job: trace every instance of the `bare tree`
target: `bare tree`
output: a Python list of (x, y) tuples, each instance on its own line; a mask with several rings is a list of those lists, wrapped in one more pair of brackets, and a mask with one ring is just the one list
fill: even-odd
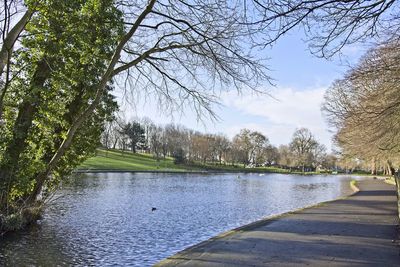
[(280, 154), (278, 148), (272, 145), (268, 145), (264, 148), (262, 156), (266, 164), (271, 166), (272, 165), (277, 164), (280, 158)]
[(145, 133), (145, 139), (144, 146), (143, 148), (145, 152), (149, 153), (151, 149), (150, 148), (150, 140), (151, 130), (154, 129), (155, 126), (151, 119), (147, 117), (144, 117), (139, 120), (139, 121), (142, 126), (143, 126)]
[(332, 87), (327, 91), (323, 108), (324, 113), (331, 125), (338, 129), (336, 136), (336, 140), (340, 147), (344, 149), (346, 153), (358, 156), (369, 160), (387, 158), (393, 158), (400, 148), (400, 127), (397, 122), (397, 115), (400, 109), (399, 83), (400, 79), (399, 72), (400, 67), (399, 63), (400, 55), (398, 47), (398, 41), (384, 45), (372, 50), (361, 60), (360, 64), (349, 72), (344, 79), (336, 81)]
[(250, 139), (250, 135), (251, 131), (248, 129), (241, 129), (239, 134), (235, 135), (233, 139), (233, 151), (236, 155), (235, 158), (238, 162), (242, 162), (245, 166), (246, 165), (250, 162), (249, 161), (250, 154), (252, 150), (252, 144)]
[[(371, 174), (376, 174), (379, 165), (383, 166), (383, 171), (389, 174), (394, 174), (394, 167), (400, 167), (399, 155), (400, 147), (400, 126), (399, 122), (400, 104), (399, 84), (400, 80), (400, 59), (399, 40), (394, 40), (369, 51), (356, 67), (349, 71), (343, 79), (336, 81), (326, 94), (323, 109), (330, 124), (337, 129), (335, 139), (343, 154), (349, 157), (357, 158), (370, 163)], [(400, 193), (400, 181), (397, 175), (396, 182), (399, 195)]]
[(153, 125), (150, 129), (149, 139), (150, 149), (153, 154), (156, 158), (158, 161), (160, 158), (162, 153), (163, 143), (163, 130), (161, 127)]
[(295, 161), (298, 167), (299, 165), (304, 173), (306, 167), (311, 167), (315, 158), (315, 151), (319, 151), (319, 145), (312, 133), (308, 129), (304, 128), (300, 128), (295, 131), (293, 135), (292, 140), (289, 146), (291, 150), (295, 157)]
[(206, 136), (202, 134), (196, 134), (193, 138), (192, 140), (193, 144), (193, 153), (195, 156), (196, 160), (202, 161), (205, 164), (207, 161), (209, 157), (210, 153), (210, 145), (207, 136)]
[(294, 163), (295, 159), (293, 154), (290, 149), (288, 145), (280, 145), (278, 149), (279, 153), (279, 157), (278, 164), (282, 167), (294, 167)]
[(221, 163), (222, 165), (222, 161), (226, 162), (226, 157), (229, 150), (231, 146), (231, 143), (229, 139), (225, 136), (221, 134), (219, 134), (214, 136), (215, 139), (214, 144), (214, 149), (218, 159), (220, 165)]
[(267, 137), (261, 133), (256, 131), (254, 131), (250, 133), (249, 138), (251, 146), (251, 149), (249, 153), (249, 161), (253, 163), (256, 167), (259, 164), (265, 149), (269, 146), (269, 141)]
[(259, 43), (263, 45), (268, 45), (272, 44), (288, 32), (295, 28), (301, 27), (305, 32), (309, 40), (312, 51), (318, 55), (325, 57), (330, 57), (340, 51), (344, 46), (358, 42), (362, 42), (383, 39), (391, 39), (396, 38), (400, 28), (399, 2), (394, 0), (369, 1), (367, 0), (344, 0), (340, 1), (320, 0), (309, 1), (307, 0), (275, 0), (271, 1), (267, 0), (252, 0), (255, 5), (253, 10), (251, 7), (249, 13), (254, 13), (255, 10), (261, 13), (262, 19), (250, 22), (249, 25), (253, 28), (261, 29), (269, 34)]

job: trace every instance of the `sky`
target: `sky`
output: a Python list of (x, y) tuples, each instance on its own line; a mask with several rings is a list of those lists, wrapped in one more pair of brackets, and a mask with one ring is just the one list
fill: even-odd
[(281, 39), (271, 48), (266, 48), (263, 52), (269, 59), (268, 66), (271, 70), (269, 74), (274, 80), (274, 86), (265, 85), (268, 94), (263, 95), (247, 92), (240, 95), (236, 92), (225, 92), (221, 94), (220, 105), (213, 107), (219, 118), (216, 122), (205, 118), (199, 122), (195, 113), (188, 109), (172, 115), (166, 115), (162, 110), (158, 110), (155, 104), (148, 101), (132, 105), (121, 102), (121, 109), (127, 119), (135, 117), (147, 117), (157, 124), (178, 123), (192, 129), (207, 133), (222, 133), (231, 138), (243, 128), (259, 131), (268, 137), (270, 143), (277, 146), (289, 143), (293, 133), (297, 128), (304, 127), (310, 129), (320, 143), (325, 145), (329, 151), (332, 147), (332, 131), (325, 122), (320, 110), (324, 94), (333, 81), (342, 77), (348, 68), (349, 64), (355, 64), (366, 49), (360, 45), (345, 47), (341, 56), (337, 55), (331, 60), (318, 58), (310, 53), (301, 31), (290, 33)]

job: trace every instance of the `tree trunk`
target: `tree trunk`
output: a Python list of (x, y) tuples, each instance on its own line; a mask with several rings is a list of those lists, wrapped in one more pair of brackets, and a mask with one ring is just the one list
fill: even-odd
[(7, 200), (8, 191), (10, 190), (10, 185), (14, 174), (18, 169), (18, 165), (21, 153), (23, 152), (26, 147), (26, 140), (32, 125), (33, 118), (37, 111), (38, 104), (41, 100), (40, 92), (41, 92), (45, 82), (50, 74), (50, 69), (46, 60), (42, 60), (38, 64), (34, 75), (33, 76), (31, 84), (30, 91), (34, 93), (24, 100), (20, 105), (17, 118), (14, 127), (12, 140), (5, 150), (3, 163), (0, 167), (0, 189), (2, 193), (0, 201), (0, 210)]
[(28, 135), (28, 132), (31, 127), (33, 118), (33, 114), (36, 112), (35, 107), (30, 101), (24, 101), (20, 106), (13, 132), (13, 138), (11, 142), (7, 147), (4, 153), (4, 158), (3, 163), (0, 167), (0, 189), (3, 194), (0, 200), (0, 207), (3, 207), (7, 200), (11, 182), (13, 176), (18, 167), (20, 156), (26, 146), (26, 139)]
[(117, 138), (116, 138), (113, 144), (112, 149), (115, 150), (118, 140)]
[(371, 175), (375, 175), (376, 173), (376, 162), (375, 157), (373, 160), (372, 158), (371, 167)]
[(397, 198), (398, 212), (398, 216), (400, 220), (400, 171), (398, 171), (394, 176), (396, 184)]
[(394, 169), (390, 160), (387, 160), (387, 175), (391, 176), (395, 173)]
[(132, 153), (136, 153), (136, 144), (134, 143), (132, 143), (131, 147)]
[[(28, 9), (18, 22), (14, 26), (8, 33), (6, 38), (4, 39), (2, 47), (0, 51), (0, 77), (3, 75), (4, 69), (8, 64), (10, 58), (16, 41), (30, 19), (33, 13), (34, 12)], [(5, 94), (6, 87), (0, 87), (0, 120), (2, 116), (3, 101)]]

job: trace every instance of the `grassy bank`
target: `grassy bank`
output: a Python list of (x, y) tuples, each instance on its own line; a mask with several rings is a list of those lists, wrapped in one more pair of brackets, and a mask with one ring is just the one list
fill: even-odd
[(93, 170), (113, 170), (136, 171), (175, 171), (179, 172), (193, 170), (195, 169), (187, 166), (179, 165), (175, 165), (172, 158), (161, 159), (157, 161), (153, 156), (149, 154), (133, 153), (125, 151), (125, 152), (120, 151), (116, 150), (104, 150), (98, 149), (96, 156), (89, 159), (84, 162), (78, 169)]
[[(119, 150), (108, 150), (98, 149), (96, 155), (83, 163), (78, 169), (83, 170), (101, 171), (102, 170), (125, 171), (148, 171), (171, 172), (205, 171), (220, 172), (244, 172), (267, 173), (299, 174), (306, 175), (325, 174), (318, 172), (303, 172), (292, 170), (275, 167), (264, 167), (246, 168), (242, 165), (234, 165), (229, 164), (225, 165), (207, 163), (205, 164), (200, 163), (184, 164), (175, 164), (173, 158), (169, 157), (157, 160), (150, 154), (138, 153), (134, 153), (127, 151), (123, 152)], [(355, 172), (351, 175), (374, 176), (386, 177), (381, 175), (373, 175), (366, 173), (361, 173)]]
[(127, 151), (123, 152), (118, 150), (106, 150), (98, 149), (96, 155), (83, 163), (78, 169), (83, 170), (97, 170), (95, 171), (104, 170), (137, 171), (163, 171), (174, 172), (197, 171), (210, 171), (233, 172), (244, 172), (277, 173), (308, 174), (318, 174), (314, 172), (303, 173), (275, 167), (266, 167), (246, 168), (242, 165), (235, 165), (203, 164), (198, 163), (194, 164), (174, 164), (173, 158), (169, 158), (157, 160), (150, 154), (135, 153), (135, 154)]

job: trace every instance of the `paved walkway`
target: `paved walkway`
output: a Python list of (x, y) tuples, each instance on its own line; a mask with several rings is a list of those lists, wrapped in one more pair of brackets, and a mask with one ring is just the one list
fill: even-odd
[(159, 266), (307, 266), (400, 266), (400, 246), (398, 238), (398, 216), (397, 218), (395, 187), (373, 179), (360, 182), (359, 187), (361, 191), (346, 199), (334, 201), (281, 216), (273, 219), (260, 221), (206, 241), (185, 250), (157, 264)]

